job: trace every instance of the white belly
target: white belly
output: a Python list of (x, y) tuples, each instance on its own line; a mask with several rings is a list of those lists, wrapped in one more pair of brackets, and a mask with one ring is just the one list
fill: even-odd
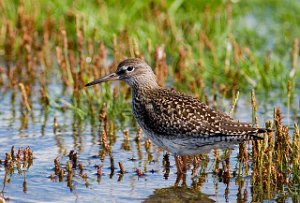
[(191, 137), (177, 138), (181, 136), (170, 138), (168, 137), (170, 136), (157, 135), (150, 131), (142, 127), (143, 131), (147, 137), (148, 138), (156, 145), (171, 153), (175, 155), (193, 155), (207, 153), (211, 151), (213, 149), (221, 149), (232, 148), (240, 142), (225, 142), (219, 141), (214, 137), (213, 136), (204, 140), (199, 134), (199, 138)]

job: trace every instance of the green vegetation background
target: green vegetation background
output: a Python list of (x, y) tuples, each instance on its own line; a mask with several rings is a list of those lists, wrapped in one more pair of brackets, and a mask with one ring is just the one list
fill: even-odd
[[(188, 0), (138, 1), (132, 0), (128, 1), (74, 0), (27, 0), (23, 1), (9, 0), (2, 0), (1, 5), (0, 24), (10, 19), (17, 27), (18, 15), (18, 5), (23, 2), (26, 14), (34, 16), (35, 22), (35, 28), (42, 35), (44, 22), (49, 17), (53, 20), (55, 28), (58, 32), (60, 22), (64, 21), (69, 40), (76, 40), (76, 15), (85, 18), (85, 39), (93, 37), (97, 40), (104, 42), (108, 49), (109, 56), (113, 59), (113, 38), (114, 34), (126, 33), (130, 38), (137, 40), (139, 47), (150, 64), (151, 56), (147, 56), (147, 44), (150, 40), (153, 47), (164, 44), (166, 50), (167, 60), (171, 73), (176, 71), (179, 58), (179, 49), (182, 45), (188, 52), (186, 61), (188, 69), (185, 73), (186, 82), (193, 80), (194, 73), (200, 73), (205, 80), (217, 80), (218, 84), (231, 85), (238, 72), (239, 89), (248, 89), (254, 88), (265, 91), (275, 87), (287, 93), (287, 81), (291, 80), (293, 87), (299, 87), (299, 74), (291, 74), (292, 68), (292, 52), (294, 39), (300, 36), (300, 14), (300, 2), (292, 0), (270, 0), (264, 1), (258, 0), (206, 1)], [(234, 62), (232, 41), (236, 42), (241, 49), (249, 50), (249, 56), (243, 55), (238, 61)], [(213, 50), (207, 48), (201, 49), (201, 38), (200, 33), (204, 33), (212, 44)], [(225, 60), (227, 56), (230, 61), (229, 69), (233, 74), (224, 74)], [(199, 60), (203, 63), (204, 70), (199, 69)], [(0, 48), (3, 49), (4, 39), (0, 43)], [(189, 90), (183, 86), (177, 84), (180, 88)]]

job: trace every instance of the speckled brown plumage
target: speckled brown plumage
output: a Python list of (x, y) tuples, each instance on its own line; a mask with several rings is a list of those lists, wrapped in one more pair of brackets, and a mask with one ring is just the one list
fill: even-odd
[(132, 89), (132, 100), (133, 114), (139, 124), (145, 133), (154, 143), (172, 153), (179, 155), (189, 155), (206, 152), (213, 148), (224, 148), (229, 146), (246, 140), (261, 139), (257, 134), (266, 132), (266, 129), (254, 128), (248, 123), (244, 123), (233, 120), (230, 116), (211, 108), (192, 97), (175, 91), (159, 87), (156, 81), (156, 78), (150, 66), (140, 59), (128, 59), (121, 62), (118, 67), (117, 72), (86, 85), (90, 85), (109, 80), (119, 79), (125, 81)]

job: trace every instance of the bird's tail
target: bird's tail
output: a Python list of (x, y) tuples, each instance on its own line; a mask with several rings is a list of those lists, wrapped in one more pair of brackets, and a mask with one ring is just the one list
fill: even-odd
[(259, 134), (269, 132), (274, 132), (274, 130), (273, 129), (261, 128), (257, 128), (258, 132), (257, 130), (257, 134)]
[(257, 132), (256, 130), (255, 134), (252, 135), (252, 139), (255, 140), (262, 140), (265, 139), (257, 134), (260, 134), (270, 132), (274, 132), (274, 130), (272, 129), (261, 128), (257, 128)]

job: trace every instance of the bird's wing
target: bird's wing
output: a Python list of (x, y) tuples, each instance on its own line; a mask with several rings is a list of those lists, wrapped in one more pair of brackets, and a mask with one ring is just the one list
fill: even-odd
[(223, 113), (217, 111), (211, 108), (192, 97), (177, 93), (173, 91), (163, 90), (169, 92), (164, 92), (163, 96), (155, 96), (148, 100), (146, 109), (145, 117), (147, 121), (147, 125), (156, 133), (162, 135), (198, 136), (212, 136), (217, 135), (224, 136), (228, 135), (232, 136), (237, 135), (245, 135), (250, 134), (254, 135), (259, 133), (259, 129), (254, 128), (253, 129), (249, 123), (242, 123), (235, 121), (229, 116)]

